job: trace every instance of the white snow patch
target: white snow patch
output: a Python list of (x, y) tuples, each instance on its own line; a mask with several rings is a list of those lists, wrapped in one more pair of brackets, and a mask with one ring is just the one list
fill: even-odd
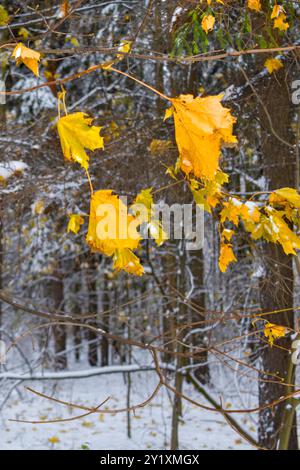
[(0, 164), (0, 177), (5, 180), (9, 179), (12, 176), (17, 172), (23, 172), (28, 169), (28, 165), (21, 161), (16, 161), (12, 161), (3, 163)]

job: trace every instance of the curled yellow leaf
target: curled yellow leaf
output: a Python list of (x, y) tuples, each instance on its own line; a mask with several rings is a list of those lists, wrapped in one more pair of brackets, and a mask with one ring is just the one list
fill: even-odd
[(276, 71), (280, 70), (283, 66), (282, 60), (274, 58), (270, 58), (266, 60), (264, 64), (265, 67), (271, 75), (274, 71)]
[(220, 250), (219, 263), (219, 267), (222, 272), (226, 271), (229, 264), (237, 261), (232, 248), (232, 245), (228, 243), (222, 243), (221, 246)]
[(255, 11), (261, 11), (262, 7), (261, 2), (261, 0), (248, 0), (248, 8)]
[(71, 214), (69, 220), (67, 230), (68, 234), (70, 232), (77, 234), (80, 229), (81, 226), (84, 222), (84, 218), (77, 214)]
[(274, 19), (278, 17), (281, 13), (285, 13), (285, 11), (282, 5), (275, 4), (272, 10), (271, 17), (271, 19)]
[(13, 51), (12, 55), (15, 59), (18, 66), (21, 62), (25, 65), (37, 76), (39, 75), (38, 67), (38, 63), (40, 60), (40, 53), (37, 52), (31, 49), (26, 47), (23, 43), (19, 42), (16, 46)]
[(207, 35), (209, 31), (212, 31), (215, 23), (215, 18), (214, 16), (209, 14), (210, 15), (205, 15), (202, 20), (201, 24), (202, 28), (205, 32)]
[(286, 20), (286, 16), (284, 13), (280, 13), (278, 17), (274, 19), (274, 29), (278, 29), (281, 31), (285, 31), (289, 28), (289, 24)]
[(270, 323), (271, 322), (266, 321), (264, 329), (264, 334), (265, 336), (268, 340), (271, 346), (273, 346), (275, 340), (281, 337), (284, 337), (287, 332), (287, 331), (286, 327)]
[(144, 274), (144, 269), (140, 262), (140, 260), (130, 249), (127, 248), (119, 250), (116, 250), (113, 260), (114, 260), (114, 266), (113, 264), (114, 269), (118, 271), (123, 270), (129, 274), (133, 274), (137, 276), (140, 276)]

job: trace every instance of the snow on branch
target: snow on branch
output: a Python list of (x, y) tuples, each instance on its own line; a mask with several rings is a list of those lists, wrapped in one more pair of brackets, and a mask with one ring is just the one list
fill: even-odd
[[(95, 376), (108, 374), (119, 373), (129, 373), (138, 372), (155, 371), (157, 367), (149, 365), (142, 366), (138, 365), (125, 365), (119, 366), (108, 366), (76, 371), (52, 372), (45, 372), (33, 374), (20, 374), (12, 373), (8, 372), (0, 373), (0, 379), (19, 380), (28, 380), (32, 381), (41, 380), (53, 380), (74, 379), (87, 378)], [(173, 366), (165, 364), (160, 365), (160, 369), (173, 372), (175, 369)]]

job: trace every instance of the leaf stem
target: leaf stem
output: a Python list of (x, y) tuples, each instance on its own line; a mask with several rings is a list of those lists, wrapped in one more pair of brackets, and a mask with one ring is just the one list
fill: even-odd
[(169, 97), (160, 92), (151, 86), (142, 81), (127, 73), (114, 68), (115, 67), (110, 67), (105, 70), (110, 70), (125, 76), (130, 79), (149, 89), (158, 95), (162, 98), (169, 101), (171, 101), (173, 100)]
[(90, 188), (91, 194), (92, 196), (94, 192), (94, 191), (92, 183), (88, 169), (86, 169), (86, 173)]

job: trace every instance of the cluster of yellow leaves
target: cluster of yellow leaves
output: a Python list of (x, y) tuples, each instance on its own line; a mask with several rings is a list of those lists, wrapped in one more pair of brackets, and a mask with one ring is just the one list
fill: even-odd
[(287, 255), (290, 254), (296, 255), (296, 250), (300, 250), (300, 237), (291, 229), (294, 223), (299, 231), (299, 220), (300, 196), (297, 191), (291, 188), (282, 188), (271, 193), (269, 200), (269, 205), (263, 206), (260, 210), (260, 220), (256, 223), (248, 222), (244, 223), (246, 230), (251, 233), (252, 239), (257, 240), (262, 238), (269, 242), (280, 244)]
[(265, 67), (271, 75), (274, 71), (276, 71), (280, 70), (283, 66), (282, 60), (274, 58), (270, 58), (266, 60), (264, 64)]
[(193, 95), (182, 95), (171, 100), (173, 106), (166, 111), (165, 120), (173, 114), (175, 125), (175, 134), (177, 145), (179, 150), (180, 168), (187, 175), (193, 174), (197, 177), (204, 180), (214, 180), (219, 166), (219, 160), (221, 152), (221, 146), (224, 144), (234, 145), (237, 141), (236, 137), (232, 134), (233, 130), (233, 125), (236, 120), (231, 114), (229, 109), (223, 107), (221, 103), (222, 95), (210, 96), (202, 98), (198, 97), (194, 98)]
[(99, 134), (101, 127), (91, 125), (93, 120), (85, 114), (81, 112), (78, 112), (66, 115), (58, 120), (57, 127), (61, 143), (63, 154), (66, 159), (79, 163), (86, 171), (88, 167), (89, 158), (85, 150), (88, 149), (93, 151), (96, 149), (103, 149), (104, 145), (103, 138)]
[(287, 19), (283, 6), (279, 5), (276, 4), (273, 8), (272, 12), (271, 17), (274, 21), (273, 27), (278, 29), (282, 31), (286, 31), (289, 27), (289, 23), (285, 20)]
[[(287, 19), (283, 6), (276, 3), (272, 9), (271, 18), (274, 22), (273, 27), (278, 29), (281, 31), (286, 31), (289, 27), (289, 23), (286, 21)], [(248, 8), (257, 12), (261, 11), (262, 9), (262, 5), (261, 0), (248, 0)]]
[(278, 325), (270, 323), (271, 322), (266, 321), (264, 328), (264, 334), (272, 348), (274, 341), (275, 340), (281, 337), (284, 337), (287, 332), (287, 329), (283, 326)]
[(40, 53), (37, 52), (31, 49), (26, 47), (23, 43), (18, 43), (14, 49), (12, 55), (15, 59), (18, 66), (21, 62), (25, 65), (37, 76), (39, 75), (38, 66), (38, 64), (40, 60)]
[(206, 181), (205, 184), (202, 184), (198, 181), (194, 179), (190, 179), (189, 185), (195, 201), (197, 205), (202, 205), (204, 210), (211, 214), (212, 209), (216, 207), (222, 197), (222, 184), (227, 183), (228, 181), (228, 175), (220, 171), (216, 173), (215, 179), (211, 181)]
[(127, 207), (118, 196), (113, 194), (112, 190), (100, 190), (92, 194), (91, 198), (89, 224), (86, 240), (92, 250), (113, 257), (115, 269), (119, 270), (123, 269), (129, 273), (140, 275), (144, 272), (139, 260), (132, 251), (138, 248), (141, 238), (137, 229), (141, 222), (132, 215), (128, 214)]
[(222, 184), (228, 182), (228, 175), (218, 171), (214, 180), (210, 181), (200, 182), (194, 179), (189, 179), (189, 185), (195, 201), (199, 205), (205, 210), (211, 213), (212, 209), (217, 207), (218, 209), (220, 224), (222, 228), (221, 233), (221, 245), (219, 261), (220, 271), (225, 272), (230, 263), (237, 261), (232, 248), (231, 241), (237, 227), (241, 223), (246, 231), (251, 234), (253, 240), (263, 239), (269, 242), (280, 244), (287, 255), (291, 254), (296, 255), (296, 250), (300, 250), (300, 237), (292, 230), (293, 224), (299, 232), (300, 228), (300, 195), (294, 188), (281, 188), (271, 193), (269, 199), (269, 203), (263, 204), (252, 201), (243, 202), (238, 198), (229, 196), (222, 191)]
[[(247, 232), (249, 232), (254, 240), (263, 239), (269, 242), (280, 244), (286, 255), (297, 255), (296, 250), (300, 250), (300, 237), (292, 229), (295, 224), (296, 230), (300, 230), (300, 195), (294, 188), (281, 188), (271, 193), (269, 199), (269, 204), (261, 206), (251, 201), (244, 203), (235, 198), (230, 198), (226, 201), (222, 201), (222, 209), (220, 213), (220, 223), (228, 222), (235, 226), (242, 222)], [(225, 238), (229, 242), (231, 238), (226, 237), (223, 230), (222, 239)], [(224, 262), (222, 261), (220, 268), (224, 268)]]
[(238, 226), (240, 219), (247, 223), (252, 223), (256, 224), (259, 222), (261, 215), (259, 210), (255, 203), (248, 202), (244, 203), (238, 199), (231, 196), (227, 201), (223, 203), (223, 208), (220, 214), (220, 219), (221, 223), (228, 221), (233, 223), (233, 225)]
[[(155, 220), (153, 212), (153, 204), (152, 187), (140, 192), (136, 198), (132, 207), (143, 206), (144, 212), (134, 215), (128, 214), (127, 207), (118, 196), (113, 194), (112, 190), (100, 190), (91, 194), (89, 223), (86, 241), (92, 250), (113, 257), (113, 266), (116, 271), (123, 270), (131, 274), (142, 275), (144, 271), (139, 259), (132, 251), (139, 248), (141, 238), (138, 228), (143, 223), (147, 223), (147, 228), (159, 246), (167, 237), (159, 220)], [(68, 160), (79, 163), (88, 173), (88, 164), (89, 158), (84, 149), (94, 150), (98, 148), (103, 148), (103, 138), (99, 133), (102, 128), (92, 125), (92, 119), (82, 112), (77, 112), (60, 118), (57, 124), (58, 132), (64, 157)], [(83, 217), (77, 214), (71, 214), (69, 220), (67, 231), (77, 233), (84, 222)], [(173, 144), (169, 141), (157, 141), (152, 146), (155, 150), (161, 148), (161, 142), (163, 142), (163, 149)], [(64, 92), (62, 97), (64, 102)]]
[(280, 244), (287, 255), (292, 254), (296, 255), (295, 249), (300, 249), (300, 240), (298, 236), (291, 230), (283, 218), (283, 215), (278, 212), (271, 207), (265, 208), (267, 215), (262, 215), (260, 223), (250, 229), (252, 238), (255, 240), (261, 239), (262, 238), (269, 242), (276, 243)]
[[(300, 250), (300, 237), (291, 229), (294, 224), (300, 231), (300, 196), (296, 190), (289, 188), (282, 188), (273, 192), (270, 196), (269, 204), (251, 201), (242, 202), (239, 198), (229, 196), (222, 191), (222, 185), (228, 182), (228, 176), (219, 170), (219, 160), (222, 144), (232, 145), (238, 142), (233, 134), (233, 126), (235, 119), (230, 113), (229, 109), (223, 107), (221, 103), (222, 95), (195, 98), (191, 95), (181, 95), (177, 98), (171, 99), (172, 106), (166, 110), (165, 119), (174, 116), (175, 128), (175, 137), (179, 152), (179, 158), (174, 168), (168, 168), (167, 172), (176, 180), (176, 174), (180, 168), (186, 176), (195, 202), (208, 212), (217, 207), (222, 228), (221, 233), (221, 245), (219, 261), (220, 270), (224, 273), (230, 263), (237, 261), (231, 243), (234, 230), (241, 223), (254, 240), (263, 239), (269, 242), (280, 244), (286, 254), (296, 254), (296, 250)], [(265, 64), (270, 73), (282, 67), (281, 61), (274, 59), (268, 59)]]
[[(260, 219), (261, 215), (257, 206), (253, 203), (249, 202), (243, 203), (236, 198), (230, 197), (227, 201), (223, 202), (223, 207), (220, 213), (220, 221), (222, 225), (226, 222), (231, 222), (233, 226), (238, 226), (240, 220), (244, 222), (245, 226), (250, 227), (256, 226)], [(221, 235), (221, 245), (219, 261), (220, 271), (225, 272), (229, 264), (237, 261), (230, 243), (231, 239), (234, 234), (234, 230), (226, 228), (223, 228)]]
[(279, 204), (277, 205), (285, 206), (285, 211), (287, 207), (288, 206), (293, 207), (297, 209), (300, 209), (300, 195), (297, 191), (296, 189), (286, 187), (274, 191), (270, 196), (269, 199), (270, 203), (274, 205)]

